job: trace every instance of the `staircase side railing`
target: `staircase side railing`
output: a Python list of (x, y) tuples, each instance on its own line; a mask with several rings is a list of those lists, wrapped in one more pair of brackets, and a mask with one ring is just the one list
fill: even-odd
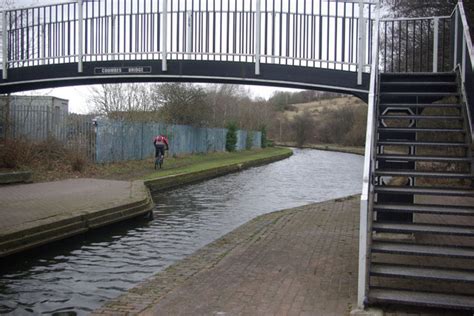
[(362, 192), (361, 196), (360, 205), (359, 258), (358, 285), (358, 307), (362, 309), (365, 307), (367, 301), (369, 270), (370, 250), (373, 210), (374, 190), (372, 181), (372, 177), (375, 167), (375, 157), (376, 151), (375, 144), (377, 119), (376, 118), (378, 94), (379, 55), (379, 25), (380, 21), (379, 17), (380, 5), (378, 2), (375, 11), (375, 21), (373, 27), (372, 58), (369, 96), (368, 101), (367, 128), (366, 132), (365, 155)]
[(462, 93), (466, 107), (466, 111), (468, 119), (468, 126), (470, 134), (470, 140), (472, 145), (474, 142), (474, 63), (474, 47), (467, 21), (466, 13), (464, 8), (463, 1), (460, 0), (453, 14), (455, 19), (455, 33), (453, 47), (454, 52), (453, 65), (455, 69), (457, 68), (460, 72)]
[(452, 45), (451, 45), (453, 33), (452, 16), (434, 16), (430, 17), (402, 18), (384, 18), (380, 20), (380, 67), (382, 72), (435, 72), (452, 71)]

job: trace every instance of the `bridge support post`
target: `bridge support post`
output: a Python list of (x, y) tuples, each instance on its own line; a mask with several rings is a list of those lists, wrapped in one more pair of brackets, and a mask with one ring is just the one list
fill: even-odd
[(163, 22), (162, 29), (162, 38), (163, 42), (162, 47), (163, 47), (162, 58), (162, 71), (165, 72), (167, 71), (167, 54), (168, 46), (167, 48), (168, 41), (167, 37), (168, 33), (168, 25), (167, 20), (168, 10), (167, 5), (168, 0), (164, 0), (163, 3), (163, 15), (162, 24)]
[(261, 0), (257, 0), (256, 3), (256, 22), (255, 31), (256, 33), (254, 39), (255, 37), (255, 75), (260, 75), (260, 62), (261, 50), (260, 52), (261, 46)]
[(78, 38), (79, 36), (78, 45), (78, 72), (81, 73), (83, 72), (83, 39), (84, 35), (83, 20), (83, 0), (78, 0), (78, 24), (79, 22), (78, 31), (79, 31)]
[(8, 77), (8, 43), (7, 39), (8, 33), (7, 35), (8, 30), (7, 25), (7, 12), (3, 10), (2, 15), (2, 77), (5, 81)]
[(359, 30), (358, 39), (359, 43), (358, 70), (357, 83), (358, 85), (362, 85), (362, 78), (365, 59), (366, 53), (366, 42), (367, 44), (366, 35), (366, 20), (364, 14), (364, 2), (363, 0), (359, 0)]

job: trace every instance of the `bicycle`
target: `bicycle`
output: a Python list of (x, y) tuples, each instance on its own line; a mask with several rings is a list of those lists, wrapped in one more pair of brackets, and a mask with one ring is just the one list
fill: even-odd
[(159, 165), (160, 170), (161, 169), (164, 161), (164, 155), (158, 155), (160, 156), (156, 157), (155, 162), (155, 166), (154, 164), (155, 171)]

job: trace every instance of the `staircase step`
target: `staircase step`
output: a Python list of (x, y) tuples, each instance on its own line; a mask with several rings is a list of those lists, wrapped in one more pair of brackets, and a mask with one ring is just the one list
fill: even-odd
[(461, 108), (462, 105), (458, 103), (403, 103), (387, 103), (379, 105), (382, 108), (403, 108), (401, 109), (408, 108), (424, 108), (428, 107), (433, 108)]
[(383, 303), (404, 304), (444, 308), (467, 309), (474, 309), (474, 297), (470, 296), (449, 294), (442, 293), (422, 292), (409, 291), (389, 289), (370, 289), (368, 295), (369, 303)]
[(471, 158), (467, 157), (455, 157), (427, 156), (405, 155), (393, 155), (379, 154), (381, 155), (377, 155), (377, 159), (384, 160), (392, 160), (415, 161), (420, 161), (443, 162), (464, 162), (469, 163), (471, 162)]
[(407, 80), (405, 81), (401, 81), (381, 82), (382, 87), (383, 86), (403, 86), (401, 87), (408, 86), (420, 85), (439, 86), (457, 86), (457, 83), (454, 81), (411, 81)]
[(406, 140), (397, 141), (393, 140), (387, 141), (383, 140), (385, 141), (378, 141), (377, 145), (394, 146), (423, 146), (456, 147), (462, 147), (466, 148), (470, 146), (462, 142), (439, 142), (417, 141), (404, 141)]
[(379, 126), (378, 131), (383, 132), (398, 132), (402, 133), (427, 132), (435, 132), (448, 133), (446, 132), (453, 133), (465, 133), (465, 130), (461, 128), (422, 128), (400, 127), (380, 127)]
[(396, 176), (419, 177), (443, 178), (456, 179), (469, 179), (474, 178), (474, 175), (469, 173), (464, 173), (442, 172), (425, 171), (407, 170), (376, 170), (374, 175), (381, 176)]
[(468, 282), (474, 282), (474, 270), (448, 269), (433, 267), (424, 267), (404, 265), (398, 265), (378, 263), (373, 263), (370, 268), (370, 273), (372, 276), (391, 277), (412, 278), (419, 279), (440, 280), (445, 281)]
[(387, 96), (394, 97), (392, 96), (399, 97), (448, 97), (452, 96), (455, 97), (459, 97), (459, 93), (457, 92), (381, 92), (380, 94), (383, 98), (383, 96)]
[(373, 225), (373, 230), (377, 232), (398, 233), (419, 233), (438, 234), (442, 235), (463, 236), (474, 236), (474, 227), (460, 226), (448, 226), (444, 225), (424, 224), (407, 224), (385, 223), (381, 223), (375, 222)]
[(405, 81), (416, 82), (420, 81), (425, 82), (429, 81), (430, 82), (436, 82), (440, 81), (443, 82), (450, 81), (455, 82), (456, 78), (456, 74), (453, 72), (441, 72), (436, 74), (427, 72), (421, 72), (417, 73), (385, 73), (381, 74), (381, 82), (400, 82)]
[(428, 214), (451, 215), (474, 216), (474, 208), (466, 207), (447, 206), (441, 205), (437, 205), (419, 204), (421, 205), (413, 204), (380, 204), (376, 203), (374, 206), (374, 211), (381, 212), (398, 212), (411, 213)]
[(380, 118), (379, 119), (387, 120), (391, 119), (404, 120), (456, 120), (460, 121), (463, 120), (463, 116), (447, 115), (382, 115), (378, 117)]
[(444, 246), (424, 245), (416, 244), (400, 243), (390, 242), (374, 241), (372, 244), (371, 251), (375, 253), (387, 253), (407, 255), (433, 256), (438, 257), (447, 257), (467, 259), (474, 259), (474, 248), (462, 247)]
[(380, 93), (390, 93), (394, 92), (407, 93), (422, 93), (432, 92), (436, 94), (442, 92), (453, 93), (457, 92), (457, 82), (453, 81), (426, 81), (422, 80), (418, 81), (410, 80), (404, 81), (388, 81), (390, 82), (381, 81), (380, 86)]
[(464, 197), (474, 196), (474, 190), (463, 188), (440, 188), (426, 187), (406, 186), (402, 187), (396, 186), (376, 186), (374, 189), (376, 193), (408, 194), (432, 195), (453, 196), (466, 196)]

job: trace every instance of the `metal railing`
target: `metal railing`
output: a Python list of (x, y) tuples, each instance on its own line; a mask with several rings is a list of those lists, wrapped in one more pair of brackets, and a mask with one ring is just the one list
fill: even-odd
[(386, 19), (381, 19), (380, 24), (380, 48), (381, 67), (384, 72), (427, 72), (452, 71), (452, 63), (451, 40), (453, 27), (451, 16), (442, 16), (440, 17), (408, 18)]
[(455, 27), (453, 51), (454, 60), (453, 63), (454, 67), (459, 69), (461, 76), (461, 88), (466, 108), (467, 116), (469, 121), (467, 126), (470, 128), (471, 144), (474, 144), (474, 61), (474, 47), (471, 35), (469, 31), (469, 26), (467, 22), (466, 14), (464, 8), (463, 2), (459, 1), (457, 6), (453, 14)]
[(78, 72), (82, 72), (84, 62), (123, 60), (162, 60), (162, 70), (167, 71), (167, 60), (201, 60), (247, 62), (255, 63), (257, 76), (261, 63), (323, 68), (351, 71), (368, 72), (372, 56), (365, 53), (372, 48), (372, 1), (336, 0), (332, 1), (312, 0), (160, 0), (139, 0), (135, 1), (119, 0), (89, 1), (78, 0), (57, 4), (7, 10), (3, 11), (3, 77), (7, 79), (8, 69), (49, 64), (78, 63)]
[(372, 181), (372, 176), (375, 169), (376, 137), (377, 112), (379, 64), (379, 31), (380, 21), (379, 17), (380, 11), (380, 4), (378, 3), (375, 11), (376, 13), (375, 22), (373, 27), (374, 41), (371, 54), (373, 63), (371, 68), (370, 87), (368, 101), (367, 128), (366, 133), (365, 154), (362, 191), (360, 203), (359, 248), (358, 290), (358, 306), (363, 309), (366, 303), (368, 288), (371, 238), (374, 194), (374, 189)]

